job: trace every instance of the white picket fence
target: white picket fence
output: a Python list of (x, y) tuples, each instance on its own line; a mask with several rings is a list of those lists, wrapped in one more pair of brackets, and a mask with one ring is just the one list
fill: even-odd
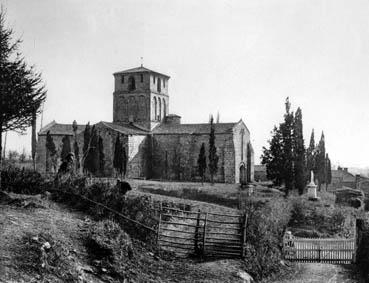
[(355, 262), (355, 254), (356, 250), (354, 238), (350, 239), (333, 239), (311, 238), (297, 238), (293, 237), (289, 239), (285, 238), (283, 247), (285, 259), (292, 261), (307, 262), (315, 262), (339, 264), (350, 264)]

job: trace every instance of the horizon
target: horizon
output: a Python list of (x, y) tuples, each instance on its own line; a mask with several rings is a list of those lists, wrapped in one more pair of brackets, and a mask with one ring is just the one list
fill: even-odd
[[(236, 122), (242, 119), (251, 133), (251, 139), (255, 153), (255, 164), (259, 164), (262, 147), (267, 146), (273, 126), (282, 122), (286, 97), (290, 98), (292, 111), (302, 108), (305, 147), (309, 144), (311, 131), (314, 127), (316, 144), (324, 130), (327, 150), (334, 166), (368, 168), (369, 148), (365, 146), (369, 136), (368, 126), (369, 118), (368, 106), (369, 80), (369, 27), (366, 15), (369, 10), (369, 3), (359, 1), (348, 8), (344, 5), (345, 1), (320, 1), (312, 6), (308, 0), (266, 1), (208, 1), (200, 2), (160, 1), (153, 3), (149, 1), (62, 1), (49, 1), (27, 2), (16, 0), (2, 2), (6, 12), (6, 24), (14, 30), (15, 38), (21, 37), (23, 41), (19, 49), (29, 63), (42, 73), (48, 92), (43, 115), (43, 126), (55, 120), (59, 123), (71, 124), (74, 119), (78, 124), (112, 121), (113, 73), (119, 71), (140, 66), (142, 56), (144, 66), (171, 77), (169, 81), (170, 113), (181, 115), (183, 123), (207, 123), (210, 114), (220, 114), (220, 122)], [(7, 149), (30, 152), (31, 137), (29, 129), (24, 137), (12, 132), (7, 139)], [(37, 131), (40, 131), (40, 116)]]

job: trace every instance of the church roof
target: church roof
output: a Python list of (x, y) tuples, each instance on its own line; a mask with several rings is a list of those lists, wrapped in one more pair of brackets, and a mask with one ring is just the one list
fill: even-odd
[(123, 124), (125, 125), (120, 124), (116, 124), (114, 123), (101, 121), (96, 125), (100, 125), (99, 124), (107, 127), (111, 129), (119, 132), (123, 134), (134, 135), (145, 135), (149, 133), (149, 131), (142, 128), (138, 127), (133, 124)]
[[(50, 134), (53, 135), (74, 135), (72, 124), (64, 124), (56, 123), (55, 119), (54, 121), (53, 121), (42, 128), (40, 130), (38, 134), (39, 135), (46, 135), (49, 130), (50, 132)], [(77, 134), (78, 134), (84, 130), (85, 126), (86, 125), (77, 125)]]
[[(153, 134), (209, 134), (210, 132), (210, 125), (209, 123), (197, 124), (166, 124), (164, 123), (153, 129)], [(232, 133), (234, 126), (238, 123), (216, 123), (214, 124), (215, 128), (215, 134), (221, 134)]]
[[(123, 134), (134, 135), (141, 135), (149, 132), (132, 124), (127, 124), (121, 125), (108, 122), (101, 121), (94, 125), (100, 126), (107, 127), (115, 131), (117, 131)], [(74, 135), (72, 124), (61, 124), (53, 121), (47, 125), (40, 130), (38, 134), (42, 136), (42, 135), (46, 135), (49, 130), (51, 135), (70, 135), (70, 136)], [(85, 130), (85, 125), (77, 125), (77, 135)]]
[(161, 75), (165, 77), (170, 78), (170, 77), (166, 75), (149, 69), (142, 66), (138, 67), (121, 71), (117, 72), (116, 72), (112, 75), (123, 74), (140, 73), (153, 73)]

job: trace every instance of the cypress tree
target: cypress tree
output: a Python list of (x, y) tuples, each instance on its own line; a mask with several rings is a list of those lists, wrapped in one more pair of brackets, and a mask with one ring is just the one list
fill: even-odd
[(305, 163), (305, 149), (303, 135), (302, 112), (300, 108), (298, 108), (295, 114), (293, 126), (293, 133), (294, 167), (294, 179), (295, 187), (299, 190), (299, 194), (303, 194), (306, 182)]
[(323, 131), (319, 142), (316, 157), (317, 179), (318, 179), (318, 188), (319, 192), (321, 190), (321, 186), (326, 180), (326, 168), (325, 159), (326, 155), (325, 150), (325, 139)]
[(268, 141), (269, 145), (269, 148), (263, 147), (263, 152), (261, 157), (262, 159), (261, 163), (266, 165), (267, 176), (269, 180), (273, 180), (273, 183), (278, 186), (282, 185), (283, 179), (283, 143), (282, 136), (280, 128), (275, 127), (271, 133), (272, 139)]
[(121, 175), (122, 173), (122, 146), (120, 140), (119, 135), (117, 135), (115, 143), (114, 154), (113, 162), (113, 166), (117, 172)]
[(75, 141), (73, 145), (75, 158), (76, 168), (77, 169), (81, 168), (80, 167), (79, 156), (79, 147), (77, 141)]
[(126, 149), (124, 146), (122, 149), (122, 172), (124, 177), (126, 176), (127, 170), (128, 159), (127, 156)]
[(99, 153), (99, 140), (96, 128), (95, 129), (95, 125), (93, 125), (91, 132), (91, 138), (90, 149), (88, 153), (88, 168), (91, 173), (95, 175), (99, 172), (99, 160), (100, 162)]
[(326, 182), (325, 180), (326, 187), (326, 191), (327, 189), (329, 184), (331, 184), (332, 178), (331, 166), (331, 162), (329, 158), (328, 154), (327, 152), (325, 160), (326, 168)]
[(209, 171), (210, 175), (211, 183), (214, 184), (214, 176), (217, 172), (218, 168), (218, 162), (219, 158), (217, 154), (217, 150), (215, 144), (215, 129), (213, 121), (213, 116), (211, 116), (210, 121), (210, 126), (209, 145)]
[(90, 148), (91, 138), (91, 129), (89, 121), (85, 126), (84, 135), (83, 152), (81, 164), (83, 167), (85, 172), (87, 169), (86, 164), (87, 166), (88, 161), (87, 159)]
[(285, 185), (285, 192), (286, 196), (288, 195), (290, 190), (294, 189), (293, 154), (293, 125), (294, 117), (293, 112), (290, 112), (290, 106), (289, 98), (287, 97), (285, 105), (286, 112), (284, 116), (284, 123), (281, 124), (281, 129), (283, 145), (282, 149), (283, 153), (283, 177)]
[(99, 171), (102, 176), (104, 176), (105, 162), (105, 157), (104, 153), (103, 140), (101, 136), (99, 134), (98, 140), (99, 160)]
[(201, 176), (202, 183), (204, 182), (204, 178), (207, 165), (206, 162), (205, 148), (205, 144), (203, 142), (200, 149), (200, 151), (199, 156), (197, 161), (198, 167), (198, 171), (200, 178)]
[(68, 154), (71, 153), (71, 148), (70, 139), (68, 135), (65, 135), (62, 139), (62, 146), (61, 155), (61, 159), (64, 161)]
[(56, 146), (55, 145), (52, 137), (49, 130), (48, 132), (47, 130), (46, 139), (46, 171), (49, 171), (50, 169), (50, 159), (53, 159), (57, 152), (56, 150)]
[(314, 134), (314, 129), (313, 129), (311, 134), (309, 146), (307, 150), (306, 159), (306, 169), (307, 173), (306, 176), (306, 180), (307, 182), (310, 181), (310, 172), (313, 171), (316, 176), (315, 154), (315, 147), (316, 149)]

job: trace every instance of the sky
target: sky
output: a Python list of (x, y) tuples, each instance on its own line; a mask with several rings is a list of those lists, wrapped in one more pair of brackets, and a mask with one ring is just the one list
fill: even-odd
[[(369, 0), (242, 0), (236, 1), (204, 0), (168, 1), (130, 0), (88, 0), (34, 0), (0, 0), (7, 13), (7, 23), (23, 41), (20, 48), (28, 63), (35, 66), (42, 73), (48, 92), (42, 119), (43, 126), (54, 120), (61, 123), (71, 123), (74, 119), (79, 124), (94, 123), (100, 121), (112, 121), (113, 77), (114, 72), (139, 66), (143, 56), (143, 65), (148, 68), (169, 75), (170, 113), (181, 114), (183, 123), (207, 122), (211, 113), (215, 115), (219, 112), (221, 122), (235, 122), (243, 119), (250, 131), (255, 154), (255, 163), (259, 164), (262, 147), (266, 146), (274, 125), (282, 122), (285, 98), (289, 97), (293, 109), (302, 108), (305, 144), (309, 144), (310, 134), (313, 128), (317, 142), (324, 130), (327, 151), (333, 164), (349, 167), (369, 167), (369, 48)], [(8, 133), (7, 148), (30, 152), (30, 134)]]

